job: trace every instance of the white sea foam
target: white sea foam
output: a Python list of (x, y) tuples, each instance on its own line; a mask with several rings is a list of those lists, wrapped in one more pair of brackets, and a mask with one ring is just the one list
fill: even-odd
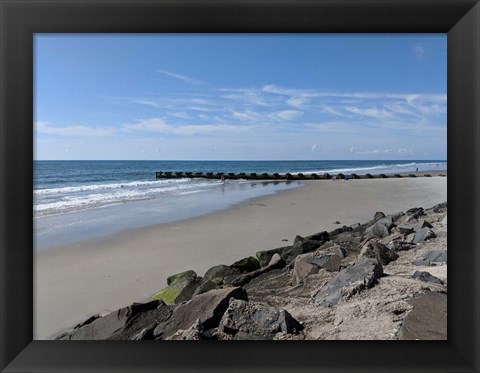
[(34, 216), (37, 217), (72, 211), (77, 211), (108, 206), (115, 204), (148, 199), (157, 198), (174, 194), (196, 193), (214, 187), (219, 187), (218, 183), (210, 181), (195, 181), (193, 182), (189, 179), (173, 179), (171, 180), (163, 180), (152, 182), (133, 182), (121, 184), (112, 184), (92, 185), (73, 187), (57, 188), (56, 193), (53, 193), (51, 188), (48, 193), (34, 193)]
[[(365, 173), (381, 173), (382, 171), (395, 172), (397, 171), (402, 172), (402, 170), (411, 169), (418, 167), (424, 170), (431, 170), (436, 169), (439, 164), (440, 166), (439, 170), (446, 169), (446, 162), (416, 163), (413, 162), (411, 163), (393, 164), (389, 165), (386, 164), (382, 165), (361, 167), (343, 168), (321, 170), (317, 170), (313, 171), (312, 170), (301, 172), (304, 174), (308, 174), (317, 173), (321, 174), (326, 173), (347, 173), (345, 172), (354, 173), (360, 172)], [(291, 174), (297, 174), (296, 172)]]

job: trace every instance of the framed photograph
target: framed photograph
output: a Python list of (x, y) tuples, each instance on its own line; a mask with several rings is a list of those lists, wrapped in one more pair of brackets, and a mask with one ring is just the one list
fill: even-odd
[[(277, 2), (143, 1), (1, 1), (1, 41), (1, 366), (2, 371), (257, 371), (479, 371), (478, 268), (480, 96), (480, 6), (477, 1), (380, 2), (346, 1)], [(447, 245), (450, 250), (450, 267), (447, 274)], [(447, 283), (451, 288), (447, 303)]]

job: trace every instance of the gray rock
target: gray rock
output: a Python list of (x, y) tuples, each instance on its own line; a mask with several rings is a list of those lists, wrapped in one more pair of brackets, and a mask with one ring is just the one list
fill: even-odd
[(341, 227), (340, 227), (329, 232), (328, 235), (329, 239), (332, 239), (342, 233), (351, 231), (353, 229), (345, 225)]
[(380, 219), (373, 224), (373, 225), (366, 229), (365, 233), (367, 238), (383, 238), (387, 237), (390, 233), (390, 229), (391, 229), (393, 224), (391, 220), (390, 219), (385, 217)]
[(447, 264), (447, 250), (430, 250), (422, 255), (419, 259), (412, 262), (414, 265), (421, 266), (427, 266), (436, 265)]
[(303, 283), (306, 278), (311, 275), (319, 272), (319, 267), (312, 263), (308, 263), (311, 257), (305, 257), (297, 258), (294, 263), (292, 274), (292, 282), (296, 285)]
[(192, 326), (185, 330), (178, 330), (177, 332), (170, 336), (165, 339), (168, 340), (203, 340), (203, 327), (199, 319), (198, 321), (198, 318)]
[(152, 296), (152, 300), (162, 300), (165, 304), (169, 305), (178, 304), (185, 301), (189, 300), (193, 295), (199, 283), (195, 277), (187, 276), (183, 278), (177, 279), (169, 285)]
[(316, 258), (306, 258), (307, 263), (309, 263), (326, 270), (330, 272), (337, 272), (340, 270), (342, 259), (340, 256), (333, 254), (335, 255), (326, 255), (318, 259)]
[(410, 234), (414, 232), (414, 228), (413, 226), (405, 225), (400, 225), (396, 227), (397, 230), (404, 235), (406, 235)]
[(343, 242), (360, 243), (363, 239), (363, 237), (361, 235), (353, 233), (354, 232), (343, 232), (336, 237), (336, 241), (339, 242)]
[(56, 339), (63, 340), (105, 340), (109, 339), (118, 340), (130, 340), (134, 338), (144, 338), (150, 330), (160, 323), (167, 321), (171, 316), (172, 312), (172, 308), (166, 305), (161, 300), (156, 300), (146, 303), (136, 303), (118, 310), (96, 319), (87, 324), (83, 323), (67, 333), (60, 334)]
[(399, 331), (398, 336), (398, 340), (447, 340), (447, 295), (435, 292), (428, 292), (424, 294), (420, 294), (408, 301), (414, 308), (407, 314)]
[(379, 262), (375, 259), (365, 258), (358, 261), (354, 264), (344, 269), (324, 286), (315, 296), (315, 304), (321, 306), (331, 306), (335, 305), (341, 300), (343, 296), (347, 297), (359, 292), (366, 288), (374, 286), (377, 280), (383, 273), (383, 268)]
[(279, 254), (274, 254), (268, 265), (253, 272), (248, 273), (240, 276), (234, 279), (231, 284), (234, 286), (242, 286), (246, 284), (255, 278), (274, 269), (279, 269), (285, 267), (286, 263), (280, 256)]
[(421, 281), (434, 283), (442, 285), (444, 283), (438, 278), (432, 275), (428, 272), (424, 271), (416, 271), (412, 276), (412, 278), (421, 280)]
[(203, 278), (207, 280), (211, 280), (213, 282), (218, 285), (223, 284), (226, 277), (233, 275), (238, 275), (239, 271), (226, 265), (218, 265), (208, 269)]
[(291, 334), (296, 333), (303, 329), (302, 325), (290, 315), (287, 311), (254, 302), (246, 302), (242, 300), (231, 300), (228, 308), (225, 312), (220, 323), (219, 329), (225, 333), (236, 335), (240, 333), (239, 337), (234, 339), (273, 339), (277, 333), (282, 332)]
[(414, 244), (410, 242), (400, 240), (397, 240), (390, 242), (388, 245), (389, 248), (395, 251), (404, 251), (409, 250), (416, 247), (416, 244)]
[(274, 254), (279, 254), (281, 257), (283, 252), (286, 252), (292, 249), (292, 246), (284, 246), (286, 247), (282, 247), (274, 249), (264, 251), (260, 251), (256, 253), (256, 256), (258, 260), (262, 267), (267, 266)]
[(396, 260), (399, 256), (395, 252), (386, 246), (381, 243), (374, 240), (370, 240), (363, 246), (358, 257), (359, 259), (364, 258), (373, 258), (377, 260), (380, 264), (385, 265), (389, 264), (392, 261)]
[(229, 288), (213, 290), (199, 295), (193, 298), (188, 302), (180, 304), (175, 310), (169, 319), (168, 323), (159, 325), (154, 331), (154, 337), (165, 339), (179, 330), (185, 330), (189, 328), (198, 320), (204, 331), (217, 327), (224, 313), (228, 306), (230, 298), (248, 300), (247, 294), (243, 288), (239, 287), (229, 287)]
[(387, 218), (391, 218), (389, 219), (394, 223), (399, 220), (399, 219), (405, 215), (405, 213), (403, 212), (397, 212), (399, 213), (392, 214), (387, 216)]
[(328, 232), (324, 231), (323, 231), (310, 236), (307, 237), (307, 238), (314, 241), (325, 241), (323, 242), (329, 241), (330, 237), (330, 235)]
[(423, 220), (421, 221), (420, 221), (413, 227), (415, 232), (417, 232), (422, 229), (425, 228), (433, 228), (433, 226), (428, 222), (424, 220)]
[(415, 234), (412, 241), (413, 243), (417, 244), (427, 240), (432, 239), (436, 237), (435, 233), (430, 229), (428, 228), (423, 228), (415, 232)]
[(382, 218), (386, 217), (386, 215), (382, 212), (376, 212), (374, 216), (374, 221), (377, 221), (381, 219)]
[(192, 297), (206, 292), (218, 288), (218, 287), (219, 286), (209, 279), (203, 278), (197, 286), (192, 295)]

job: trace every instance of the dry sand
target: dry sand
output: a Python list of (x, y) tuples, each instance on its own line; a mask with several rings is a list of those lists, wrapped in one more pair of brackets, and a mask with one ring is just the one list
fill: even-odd
[(210, 267), (217, 264), (230, 264), (243, 257), (253, 255), (256, 251), (270, 249), (291, 244), (296, 234), (305, 236), (324, 230), (337, 229), (336, 221), (349, 225), (371, 219), (376, 210), (388, 214), (419, 206), (427, 208), (447, 200), (447, 177), (432, 177), (428, 178), (411, 178), (339, 181), (306, 181), (304, 187), (248, 201), (233, 208), (185, 221), (132, 230), (110, 237), (65, 246), (54, 250), (37, 253), (34, 258), (34, 339), (49, 339), (96, 313), (107, 313), (136, 301), (142, 301), (166, 286), (166, 276), (192, 268), (201, 276)]

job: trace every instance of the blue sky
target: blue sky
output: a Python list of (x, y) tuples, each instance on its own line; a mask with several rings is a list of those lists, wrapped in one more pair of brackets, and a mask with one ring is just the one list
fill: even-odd
[(351, 34), (285, 34), (217, 35), (187, 34), (114, 35), (36, 34), (34, 40), (34, 159), (250, 160), (363, 159), (446, 159), (447, 145), (446, 94), (446, 34), (387, 34), (383, 35)]

